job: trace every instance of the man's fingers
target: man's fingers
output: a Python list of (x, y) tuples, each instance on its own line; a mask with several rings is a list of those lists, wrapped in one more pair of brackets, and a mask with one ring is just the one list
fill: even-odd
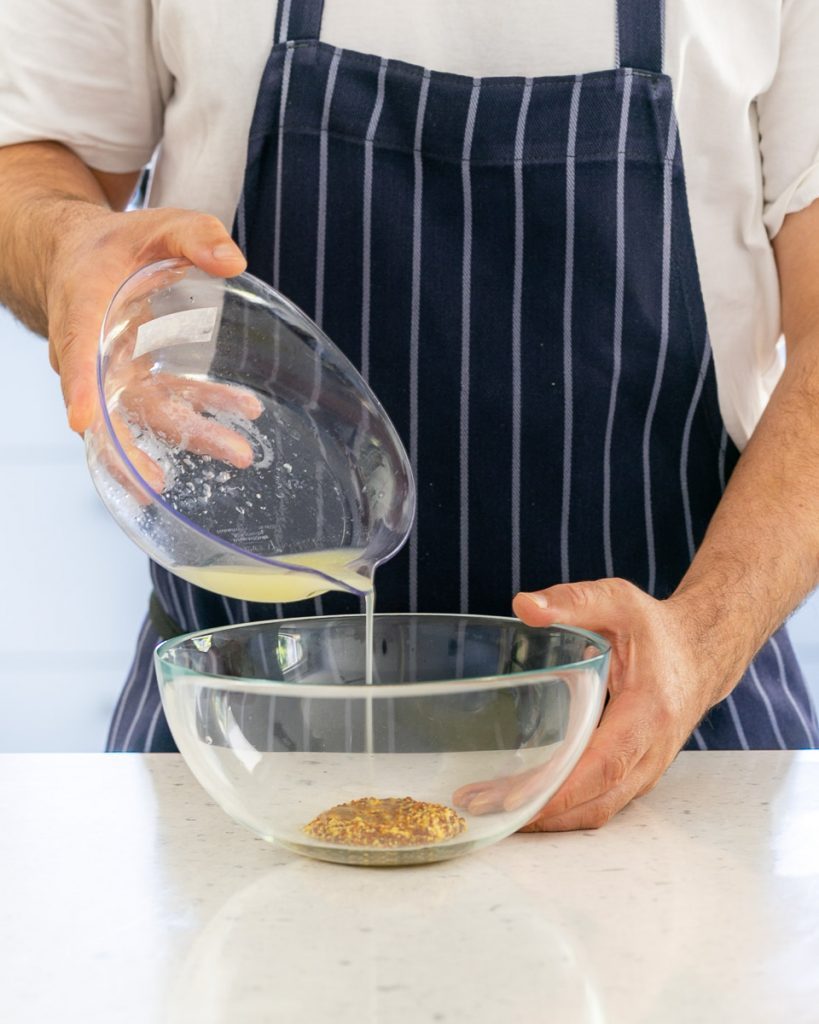
[(512, 776), (468, 784), (462, 787), (453, 794), (452, 802), (456, 806), (477, 815), (498, 811), (514, 811), (527, 802), (536, 798), (543, 788), (543, 782), (549, 776), (550, 767), (548, 761), (546, 764)]
[(540, 812), (539, 818), (557, 817), (576, 807), (596, 799), (625, 784), (650, 746), (651, 730), (643, 726), (644, 711), (638, 694), (627, 692), (615, 696), (609, 703), (589, 745), (568, 778)]
[(219, 219), (205, 214), (183, 214), (175, 218), (170, 224), (162, 226), (161, 234), (154, 239), (149, 251), (149, 257), (142, 262), (169, 257), (182, 257), (209, 273), (224, 277), (233, 276), (242, 272), (247, 265), (243, 254)]
[[(159, 465), (133, 443), (131, 432), (128, 426), (116, 412), (112, 417), (112, 424), (118, 440), (137, 473), (154, 492), (161, 493), (165, 483), (164, 473)], [(113, 450), (107, 451), (103, 447), (101, 456), (111, 475), (143, 506), (150, 502), (150, 497), (131, 477)]]
[(590, 801), (574, 807), (562, 814), (549, 816), (539, 815), (519, 831), (527, 833), (569, 831), (601, 828), (604, 825), (638, 795), (642, 785), (633, 778), (625, 783)]
[[(150, 262), (174, 257), (186, 259), (208, 273), (222, 277), (234, 276), (246, 268), (245, 258), (220, 220), (209, 215), (183, 210), (154, 210), (96, 218), (87, 235), (72, 250), (61, 285), (55, 286), (49, 298), (49, 328), (52, 364), (59, 373), (70, 426), (81, 435), (91, 423), (97, 403), (95, 370), (99, 330), (105, 310), (115, 290), (132, 273)], [(105, 251), (106, 259), (100, 264), (99, 253)]]
[(56, 301), (49, 313), (49, 343), (51, 364), (59, 374), (61, 387), (71, 429), (82, 435), (91, 424), (98, 406), (96, 365), (100, 331), (104, 312), (111, 297), (112, 290), (106, 282), (105, 274), (100, 274), (94, 281), (84, 282), (82, 293), (77, 299), (66, 304)]
[(512, 811), (516, 810), (524, 804), (536, 798), (543, 789), (543, 782), (549, 777), (550, 766), (548, 762), (542, 766), (515, 778), (505, 794), (503, 801), (503, 810)]
[(240, 469), (249, 467), (253, 460), (253, 450), (249, 442), (237, 432), (224, 426), (214, 419), (203, 417), (193, 409), (189, 403), (174, 396), (160, 395), (158, 400), (152, 401), (148, 398), (141, 398), (128, 407), (140, 423), (173, 445), (177, 445), (194, 454), (213, 456)]
[(469, 810), (472, 800), (481, 795), (491, 791), (499, 784), (494, 780), (486, 780), (467, 784), (454, 791), (452, 798), (452, 802), (454, 806), (465, 810)]
[(94, 315), (69, 314), (65, 321), (57, 325), (58, 338), (53, 343), (63, 396), (71, 429), (82, 435), (90, 425), (98, 403), (96, 377), (96, 359), (98, 336), (100, 324)]
[(608, 634), (627, 631), (639, 592), (632, 584), (620, 579), (605, 579), (597, 581), (557, 585), (544, 590), (530, 593), (521, 592), (513, 599), (513, 611), (526, 625), (545, 626), (555, 623), (578, 626)]
[(262, 403), (255, 395), (242, 387), (219, 383), (214, 381), (187, 381), (169, 374), (157, 374), (153, 381), (154, 385), (166, 385), (170, 394), (175, 394), (189, 402), (196, 411), (221, 411), (238, 414), (252, 420), (258, 418), (264, 410)]

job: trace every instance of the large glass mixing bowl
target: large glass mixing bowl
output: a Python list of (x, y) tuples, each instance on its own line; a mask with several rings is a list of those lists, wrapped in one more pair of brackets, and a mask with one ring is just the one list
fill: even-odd
[(444, 860), (502, 839), (528, 822), (564, 781), (586, 746), (603, 708), (610, 648), (602, 638), (583, 630), (563, 627), (531, 628), (514, 619), (458, 615), (375, 615), (373, 683), (365, 686), (365, 621), (363, 615), (285, 620), (228, 627), (191, 634), (160, 644), (155, 657), (163, 705), (175, 741), (198, 781), (227, 813), (265, 839), (315, 858), (353, 864), (388, 865)]
[(332, 588), (367, 592), (374, 567), (397, 551), (407, 537), (414, 516), (415, 490), (408, 457), (390, 420), (354, 366), (301, 310), (249, 273), (226, 280), (208, 275), (182, 260), (166, 260), (144, 267), (125, 281), (113, 297), (102, 326), (98, 362), (99, 411), (85, 437), (89, 469), (103, 502), (126, 533), (158, 563), (193, 583), (234, 598), (274, 602), (304, 599)]

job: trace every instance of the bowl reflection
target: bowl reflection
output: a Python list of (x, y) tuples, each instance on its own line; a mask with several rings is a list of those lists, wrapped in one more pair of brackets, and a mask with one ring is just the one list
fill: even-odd
[(549, 1019), (589, 1024), (602, 1020), (595, 982), (586, 970), (584, 953), (559, 926), (533, 909), (529, 896), (504, 874), (484, 864), (479, 875), (462, 874), (453, 865), (431, 870), (399, 870), (387, 873), (344, 874), (343, 885), (333, 868), (297, 861), (271, 872), (228, 899), (197, 935), (170, 994), (168, 1020), (172, 1023), (222, 1024), (244, 1020), (321, 1020), (371, 1022), (386, 1020), (487, 1020), (487, 1007), (496, 1007), (499, 1019), (520, 1020), (549, 1006)]

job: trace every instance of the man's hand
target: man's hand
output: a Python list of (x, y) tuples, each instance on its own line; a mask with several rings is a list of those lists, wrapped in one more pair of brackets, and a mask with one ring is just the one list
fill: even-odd
[(685, 615), (674, 601), (657, 601), (624, 580), (608, 579), (600, 581), (556, 586), (540, 592), (518, 594), (513, 605), (515, 613), (530, 626), (546, 626), (556, 623), (586, 627), (605, 637), (612, 645), (608, 704), (589, 745), (569, 778), (524, 831), (559, 831), (600, 827), (634, 798), (653, 788), (704, 714), (720, 696), (690, 637)]
[(115, 175), (91, 170), (74, 154), (57, 143), (41, 142), (0, 148), (0, 300), (31, 328), (48, 336), (51, 364), (59, 373), (70, 426), (81, 435), (90, 424), (96, 407), (95, 362), (100, 325), (113, 292), (133, 272), (151, 261), (174, 257), (183, 258), (212, 275), (230, 277), (244, 270), (246, 261), (221, 222), (212, 216), (180, 209), (161, 209), (121, 213), (111, 208), (126, 203), (139, 172)]
[(609, 704), (584, 756), (561, 788), (527, 828), (533, 831), (596, 827), (604, 823), (633, 798), (651, 790), (706, 711), (729, 694), (760, 647), (819, 582), (819, 215), (819, 202), (788, 217), (774, 244), (781, 286), (783, 327), (787, 346), (787, 365), (766, 409), (737, 466), (688, 572), (671, 598), (659, 602), (618, 579), (556, 586), (536, 594), (519, 594), (513, 610), (529, 625), (546, 625), (557, 622), (589, 628), (608, 638), (613, 648)]
[(97, 402), (95, 364), (100, 324), (112, 294), (127, 276), (151, 261), (181, 256), (212, 275), (231, 276), (244, 270), (245, 260), (218, 219), (190, 211), (170, 209), (116, 213), (88, 203), (54, 200), (54, 213), (64, 226), (56, 242), (46, 282), (46, 304), (50, 359), (60, 378), (70, 426), (80, 434), (89, 426)]

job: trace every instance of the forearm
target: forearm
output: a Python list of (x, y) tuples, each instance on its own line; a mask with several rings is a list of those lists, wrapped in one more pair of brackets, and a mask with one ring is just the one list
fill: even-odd
[(94, 175), (82, 161), (67, 149), (55, 143), (43, 142), (0, 148), (0, 302), (8, 307), (28, 326), (43, 335), (47, 333), (46, 289), (50, 265), (58, 242), (73, 218), (90, 216), (109, 209), (105, 193)]
[(713, 685), (712, 704), (729, 693), (760, 646), (819, 582), (819, 331), (813, 331), (791, 348), (786, 369), (752, 438), (741, 457), (695, 559), (670, 603), (677, 605), (694, 638)]

